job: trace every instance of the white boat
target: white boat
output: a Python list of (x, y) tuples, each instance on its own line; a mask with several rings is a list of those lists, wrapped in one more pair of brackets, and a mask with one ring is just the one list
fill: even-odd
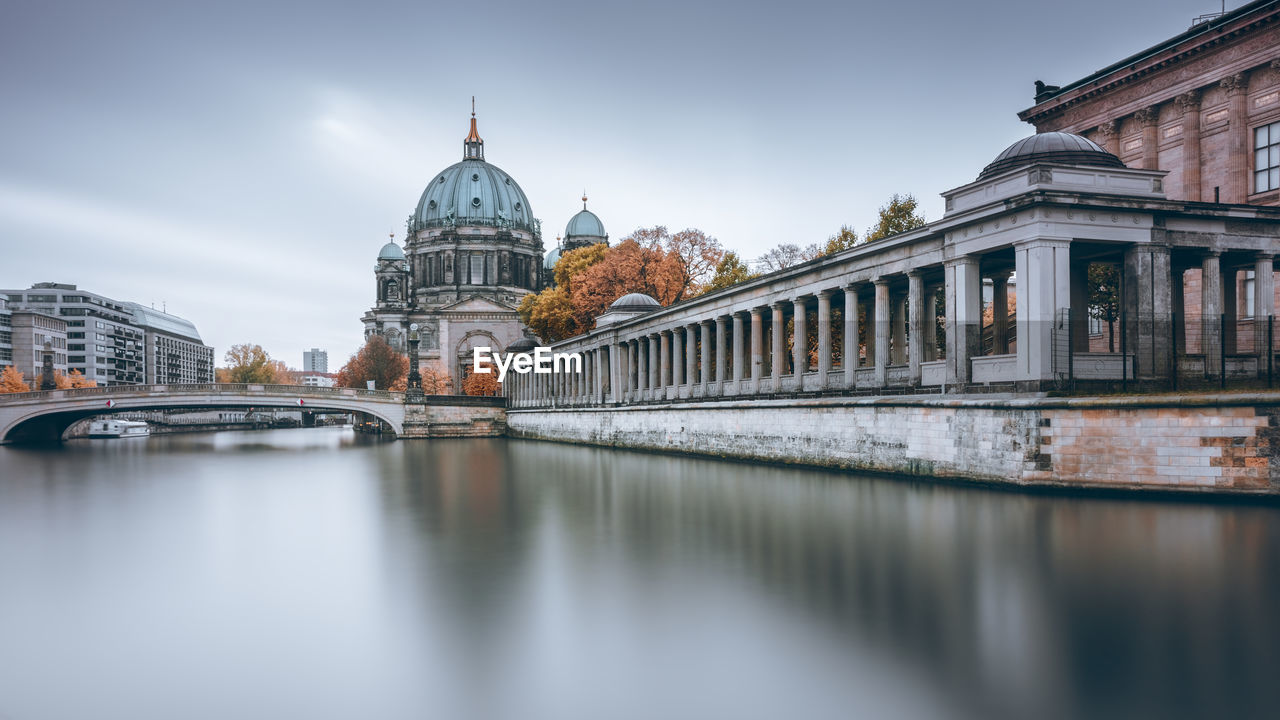
[(109, 438), (144, 437), (150, 435), (150, 428), (146, 422), (122, 420), (97, 420), (90, 423), (89, 438)]

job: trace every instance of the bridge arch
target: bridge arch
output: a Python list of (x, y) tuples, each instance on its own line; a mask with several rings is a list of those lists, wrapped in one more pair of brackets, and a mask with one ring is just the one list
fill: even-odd
[(0, 396), (0, 443), (19, 442), (57, 441), (73, 423), (89, 417), (138, 410), (203, 410), (264, 408), (366, 413), (384, 422), (397, 436), (403, 434), (404, 416), (403, 397), (397, 393), (339, 388), (314, 388), (302, 386), (242, 385), (124, 386), (47, 391)]

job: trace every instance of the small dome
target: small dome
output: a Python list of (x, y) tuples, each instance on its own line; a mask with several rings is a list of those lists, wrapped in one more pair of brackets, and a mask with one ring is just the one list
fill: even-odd
[(545, 270), (553, 270), (556, 263), (560, 257), (561, 253), (561, 247), (556, 247), (545, 254), (543, 266)]
[(565, 231), (565, 241), (579, 237), (606, 240), (607, 235), (602, 223), (595, 214), (584, 208), (569, 221)]
[(629, 293), (619, 298), (609, 305), (609, 310), (628, 310), (632, 311), (656, 309), (661, 307), (660, 303), (650, 296), (642, 293)]
[(405, 255), (402, 249), (395, 242), (388, 242), (381, 249), (378, 256), (378, 260), (405, 260)]
[(506, 348), (506, 353), (523, 353), (532, 352), (538, 345), (536, 338), (526, 332), (520, 339), (514, 342)]
[(1062, 132), (1047, 132), (1033, 135), (1009, 146), (994, 159), (978, 176), (980, 180), (1014, 168), (1031, 165), (1037, 162), (1048, 162), (1101, 167), (1126, 167), (1118, 158), (1095, 143), (1081, 136)]

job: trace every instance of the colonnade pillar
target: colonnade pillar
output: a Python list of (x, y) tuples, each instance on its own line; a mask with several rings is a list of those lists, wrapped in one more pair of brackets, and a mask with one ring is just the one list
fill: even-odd
[(818, 325), (818, 356), (817, 371), (819, 376), (818, 385), (819, 389), (826, 389), (829, 385), (828, 377), (831, 369), (832, 358), (831, 297), (833, 290), (823, 290), (818, 293), (817, 321)]
[(1201, 350), (1204, 355), (1205, 368), (1207, 375), (1216, 376), (1221, 372), (1220, 354), (1221, 350), (1221, 336), (1219, 328), (1223, 302), (1222, 281), (1220, 262), (1221, 257), (1218, 251), (1210, 251), (1203, 257), (1201, 267)]
[(886, 386), (890, 346), (890, 324), (889, 283), (887, 278), (881, 277), (874, 280), (874, 310), (875, 318), (874, 322), (875, 346), (874, 351), (875, 385), (881, 387)]
[(844, 305), (843, 356), (843, 365), (845, 384), (846, 388), (853, 390), (856, 386), (856, 373), (859, 357), (859, 342), (858, 299), (855, 285), (851, 284), (844, 287), (845, 301)]
[(1168, 378), (1170, 370), (1170, 346), (1171, 332), (1165, 326), (1170, 316), (1172, 297), (1170, 286), (1171, 272), (1169, 247), (1151, 244), (1129, 246), (1124, 255), (1124, 309), (1129, 319), (1127, 323), (1127, 350), (1133, 354), (1136, 365), (1135, 374), (1145, 378)]
[(908, 291), (909, 333), (910, 338), (907, 348), (907, 363), (909, 367), (909, 380), (912, 385), (919, 385), (922, 377), (921, 368), (924, 334), (923, 330), (924, 304), (923, 278), (918, 270), (908, 272)]
[(729, 320), (727, 316), (720, 316), (715, 319), (716, 330), (715, 349), (716, 347), (715, 378), (721, 395), (727, 394), (725, 386), (728, 376), (726, 365), (728, 324)]
[(781, 391), (781, 379), (785, 365), (783, 332), (784, 328), (783, 313), (783, 302), (776, 302), (771, 305), (772, 314), (771, 331), (771, 375), (773, 392)]
[(964, 256), (950, 261), (945, 265), (945, 291), (947, 366), (947, 383), (968, 384), (971, 380), (971, 360), (980, 350), (981, 316), (981, 281), (978, 258), (971, 256)]
[(659, 385), (664, 388), (664, 395), (665, 397), (667, 387), (671, 385), (672, 381), (671, 360), (671, 333), (665, 331), (659, 333), (660, 341), (660, 376)]
[(808, 370), (809, 362), (807, 340), (807, 316), (806, 301), (798, 297), (792, 301), (793, 309), (793, 332), (792, 365), (796, 390), (803, 390), (803, 376)]
[(751, 390), (754, 394), (760, 392), (763, 375), (763, 365), (764, 359), (762, 321), (763, 314), (759, 307), (750, 309), (751, 337), (751, 377), (752, 383)]
[(689, 388), (685, 395), (687, 397), (692, 395), (693, 387), (697, 380), (697, 367), (696, 363), (697, 353), (697, 335), (695, 330), (695, 326), (689, 325), (684, 326), (685, 340), (685, 374), (686, 382)]
[[(681, 327), (671, 330), (672, 354), (671, 364), (672, 370), (672, 385), (677, 388), (685, 382), (684, 377), (684, 365), (682, 360), (684, 341), (684, 334)], [(675, 395), (678, 396), (678, 388)]]
[(700, 339), (701, 347), (698, 379), (703, 395), (707, 394), (711, 377), (711, 329), (713, 321), (704, 319), (700, 324)]
[(1002, 271), (992, 277), (993, 294), (992, 305), (993, 314), (992, 337), (993, 341), (992, 354), (997, 355), (1009, 354), (1008, 329), (1008, 274)]
[(743, 382), (745, 377), (750, 377), (745, 371), (747, 366), (745, 349), (744, 326), (742, 312), (734, 312), (732, 316), (732, 350), (733, 354), (732, 375), (734, 386), (734, 392), (740, 394), (744, 392)]
[[(1063, 238), (1040, 238), (1015, 244), (1016, 271), (1018, 279), (1017, 346), (1017, 378), (1021, 380), (1053, 380), (1055, 369), (1053, 341), (1058, 310), (1070, 308), (1070, 240)], [(1065, 357), (1058, 370), (1066, 372)]]
[(1254, 282), (1254, 304), (1253, 310), (1255, 333), (1255, 348), (1259, 358), (1259, 373), (1266, 373), (1268, 353), (1273, 351), (1268, 345), (1268, 327), (1275, 310), (1274, 291), (1274, 277), (1273, 273), (1274, 255), (1267, 253), (1260, 253), (1255, 257)]

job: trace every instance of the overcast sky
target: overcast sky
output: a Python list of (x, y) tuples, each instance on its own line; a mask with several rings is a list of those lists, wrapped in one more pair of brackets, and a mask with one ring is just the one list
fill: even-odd
[(509, 172), (526, 191), (550, 249), (586, 193), (615, 241), (640, 226), (699, 227), (749, 258), (781, 242), (821, 242), (846, 222), (862, 232), (894, 191), (915, 193), (931, 221), (942, 214), (941, 191), (969, 182), (1004, 147), (1032, 131), (1015, 114), (1032, 104), (1033, 80), (1067, 83), (1185, 30), (1194, 16), (1219, 9), (1218, 0), (1116, 0), (947, 2), (604, 2), (237, 2), (10, 0), (0, 10), (0, 287), (25, 287), (40, 281), (67, 282), (115, 298), (162, 306), (195, 322), (220, 363), (228, 345), (253, 341), (296, 368), (308, 347), (326, 348), (334, 370), (362, 341), (359, 317), (374, 301), (372, 263), (390, 231), (399, 239), (425, 185), (438, 171), (460, 159), (473, 94), (488, 160)]

